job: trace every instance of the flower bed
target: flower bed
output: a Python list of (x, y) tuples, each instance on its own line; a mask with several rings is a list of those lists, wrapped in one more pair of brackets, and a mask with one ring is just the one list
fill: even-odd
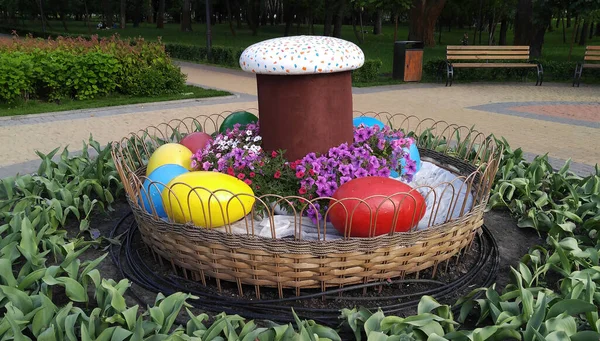
[[(371, 127), (361, 126), (354, 129), (354, 140), (352, 144), (344, 144), (330, 149), (326, 154), (318, 155), (311, 153), (301, 159), (290, 162), (285, 157), (284, 151), (265, 152), (260, 146), (261, 138), (258, 124), (250, 124), (241, 131), (239, 123), (234, 129), (218, 135), (203, 149), (196, 152), (193, 157), (192, 167), (203, 171), (216, 171), (235, 176), (250, 186), (258, 197), (275, 193), (284, 197), (299, 196), (305, 199), (292, 201), (298, 211), (306, 202), (319, 197), (331, 197), (340, 186), (353, 179), (369, 176), (378, 176), (389, 177), (392, 171), (403, 175), (401, 179), (410, 182), (416, 170), (416, 162), (405, 152), (415, 140), (411, 138), (406, 138), (402, 132), (394, 131), (387, 127), (382, 130), (377, 126)], [(316, 202), (313, 207), (308, 207), (306, 212), (313, 222), (323, 218), (327, 208)], [(404, 159), (404, 170), (399, 159)], [(271, 198), (270, 205), (276, 200)]]
[[(352, 238), (346, 234), (340, 239), (305, 240), (301, 233), (303, 217), (314, 208), (317, 231), (322, 229), (325, 235), (328, 210), (322, 204), (317, 210), (314, 204), (319, 202), (336, 203), (329, 197), (307, 198), (319, 191), (325, 195), (330, 188), (307, 183), (307, 178), (318, 179), (325, 168), (321, 166), (319, 176), (311, 164), (321, 157), (316, 155), (306, 160), (286, 162), (280, 153), (267, 155), (255, 148), (226, 143), (224, 138), (215, 140), (216, 149), (223, 148), (221, 155), (208, 151), (195, 155), (195, 166), (204, 169), (229, 172), (255, 186), (265, 186), (264, 193), (255, 193), (256, 204), (241, 223), (245, 233), (232, 233), (232, 222), (225, 225), (223, 231), (179, 223), (150, 214), (140, 206), (146, 163), (149, 154), (162, 143), (181, 140), (182, 135), (201, 128), (209, 133), (223, 117), (217, 116), (173, 121), (157, 127), (151, 127), (113, 145), (113, 157), (123, 181), (143, 239), (153, 252), (168, 260), (174, 265), (191, 271), (193, 278), (205, 282), (207, 277), (234, 282), (255, 286), (258, 294), (261, 286), (277, 287), (283, 297), (283, 288), (295, 288), (297, 293), (302, 288), (327, 288), (399, 277), (433, 267), (453, 256), (470, 243), (475, 233), (483, 223), (483, 214), (498, 163), (495, 141), (469, 129), (466, 136), (459, 136), (465, 128), (432, 121), (417, 121), (410, 117), (394, 116), (389, 119), (390, 123), (400, 122), (400, 128), (415, 127), (408, 138), (401, 134), (402, 129), (394, 131), (399, 141), (415, 138), (417, 143), (428, 148), (421, 149), (422, 159), (454, 173), (468, 193), (462, 200), (472, 199), (472, 206), (454, 200), (452, 207), (460, 207), (458, 215), (449, 214), (441, 223), (431, 216), (424, 229), (365, 238)], [(261, 218), (273, 222), (277, 218), (271, 206), (278, 204), (289, 205), (295, 232), (292, 238), (280, 238), (271, 223), (271, 237), (262, 237), (256, 233)], [(375, 142), (373, 153), (387, 151), (389, 158), (393, 157), (394, 143), (384, 139), (383, 148), (377, 148), (380, 132), (363, 136), (357, 131), (358, 139)], [(379, 161), (379, 168), (374, 165), (377, 155), (364, 155), (359, 158), (365, 172), (390, 172)], [(242, 170), (243, 155), (251, 153), (257, 157), (250, 162), (265, 162), (264, 168)], [(448, 155), (449, 144), (458, 138), (459, 154)], [(334, 159), (345, 165), (344, 155), (330, 156), (331, 149), (324, 160)], [(342, 172), (339, 167), (328, 176), (341, 182)], [(251, 128), (247, 137), (251, 143), (259, 141)], [(452, 183), (444, 183), (442, 192), (456, 190)], [(384, 164), (398, 167), (397, 159), (405, 155), (397, 150), (395, 162)], [(284, 193), (271, 193), (268, 189), (282, 188)], [(439, 202), (434, 201), (435, 210), (439, 212)], [(437, 137), (432, 139), (430, 131), (435, 131)], [(294, 192), (292, 196), (284, 196), (286, 191)], [(472, 164), (462, 160), (475, 160)]]

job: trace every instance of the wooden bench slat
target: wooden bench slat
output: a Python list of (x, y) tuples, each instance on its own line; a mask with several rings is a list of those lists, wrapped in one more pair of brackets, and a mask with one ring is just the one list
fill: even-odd
[(600, 68), (600, 63), (596, 64), (583, 64), (582, 66), (585, 68)]
[(529, 46), (476, 46), (452, 45), (448, 45), (446, 50), (470, 50), (468, 49), (475, 50), (529, 50)]
[(462, 56), (448, 56), (446, 57), (450, 60), (528, 60), (529, 56), (528, 55), (522, 56), (514, 56), (510, 55), (500, 56), (480, 56), (476, 55), (470, 56), (464, 56), (460, 55)]
[(512, 51), (503, 51), (499, 50), (487, 51), (475, 51), (459, 50), (453, 51), (455, 50), (446, 51), (448, 55), (529, 55), (529, 51), (522, 50)]
[(600, 61), (600, 56), (585, 56), (584, 59), (586, 61)]
[(588, 46), (587, 45), (586, 50), (590, 51), (588, 50), (600, 50), (600, 46)]
[(586, 51), (585, 56), (599, 56), (600, 54), (600, 50), (594, 50), (590, 51)]
[(468, 68), (472, 67), (476, 68), (478, 67), (482, 68), (505, 67), (513, 67), (517, 68), (524, 67), (537, 67), (537, 64), (523, 63), (454, 63), (451, 65), (455, 68)]

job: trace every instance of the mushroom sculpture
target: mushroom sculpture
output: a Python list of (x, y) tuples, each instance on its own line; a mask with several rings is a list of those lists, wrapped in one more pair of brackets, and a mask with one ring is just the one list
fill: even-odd
[(258, 94), (259, 118), (264, 150), (286, 150), (286, 155), (289, 160), (297, 160), (312, 152), (325, 152), (330, 148), (346, 142), (351, 143), (353, 138), (353, 117), (351, 71), (362, 66), (364, 62), (364, 55), (361, 49), (353, 43), (338, 38), (319, 36), (296, 36), (266, 40), (250, 46), (242, 54), (239, 61), (242, 70), (256, 74)]

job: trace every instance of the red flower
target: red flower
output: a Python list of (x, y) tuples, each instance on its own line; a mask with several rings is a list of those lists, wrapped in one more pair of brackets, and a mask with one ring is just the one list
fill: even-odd
[(251, 185), (252, 183), (253, 182), (249, 179), (245, 179), (247, 180), (244, 180), (244, 183), (248, 184), (246, 185)]
[(244, 179), (245, 178), (245, 174), (244, 173), (240, 173), (236, 176), (240, 179)]
[(228, 167), (227, 172), (229, 175), (234, 175), (234, 171), (233, 167)]
[(308, 198), (310, 201), (313, 197), (313, 195), (311, 194), (310, 195), (309, 193)]
[(307, 190), (304, 188), (300, 188), (299, 190), (299, 194), (302, 195), (306, 194)]
[(258, 185), (256, 185), (256, 189), (260, 189), (260, 186)]
[(296, 173), (296, 177), (299, 178), (303, 178), (305, 174), (304, 172), (300, 171)]
[(277, 170), (274, 175), (274, 176), (275, 179), (279, 179), (281, 176), (281, 172), (278, 170)]
[(293, 163), (290, 163), (290, 168), (293, 170), (295, 170), (297, 166), (295, 162), (291, 162)]
[(271, 156), (273, 158), (274, 158), (278, 155), (276, 151), (272, 151)]
[(249, 175), (251, 178), (255, 177), (255, 173), (254, 172), (250, 172)]
[(313, 176), (315, 175), (315, 173), (313, 169), (310, 169), (309, 172), (310, 175)]

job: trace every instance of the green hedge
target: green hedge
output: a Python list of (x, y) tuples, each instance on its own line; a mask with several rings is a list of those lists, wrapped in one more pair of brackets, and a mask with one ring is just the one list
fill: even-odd
[(207, 58), (207, 48), (200, 46), (182, 44), (172, 43), (168, 43), (164, 45), (166, 50), (172, 58), (189, 61), (200, 62), (206, 62), (208, 63), (232, 67), (239, 66), (239, 59), (244, 49), (218, 46), (213, 46), (211, 50), (211, 57)]
[[(455, 81), (465, 80), (472, 81), (477, 81), (498, 80), (502, 81), (511, 80), (519, 80), (523, 75), (530, 79), (536, 79), (536, 72), (534, 68), (529, 69), (507, 68), (462, 68), (455, 71), (454, 77)], [(544, 81), (554, 81), (559, 82), (572, 81), (575, 69), (576, 61), (566, 62), (568, 61), (538, 60), (542, 65), (544, 72)], [(439, 76), (439, 66), (446, 61), (441, 59), (430, 60), (425, 63), (423, 72), (426, 79), (433, 80)], [(600, 69), (584, 69), (582, 82), (600, 82)], [(445, 68), (442, 71), (442, 76), (445, 80)]]
[(177, 93), (182, 90), (185, 84), (185, 76), (177, 66), (173, 65), (162, 44), (145, 42), (141, 39), (135, 40), (121, 40), (116, 37), (100, 39), (93, 35), (90, 39), (80, 38), (35, 39), (30, 37), (13, 41), (0, 42), (0, 102), (12, 103), (22, 99), (36, 98), (45, 100), (56, 101), (67, 98), (88, 99), (116, 92), (127, 95), (142, 96), (152, 96)]
[(373, 60), (366, 60), (364, 64), (361, 68), (357, 69), (352, 72), (352, 78), (353, 82), (358, 82), (365, 83), (372, 82), (378, 79), (382, 65), (382, 61), (378, 59)]

